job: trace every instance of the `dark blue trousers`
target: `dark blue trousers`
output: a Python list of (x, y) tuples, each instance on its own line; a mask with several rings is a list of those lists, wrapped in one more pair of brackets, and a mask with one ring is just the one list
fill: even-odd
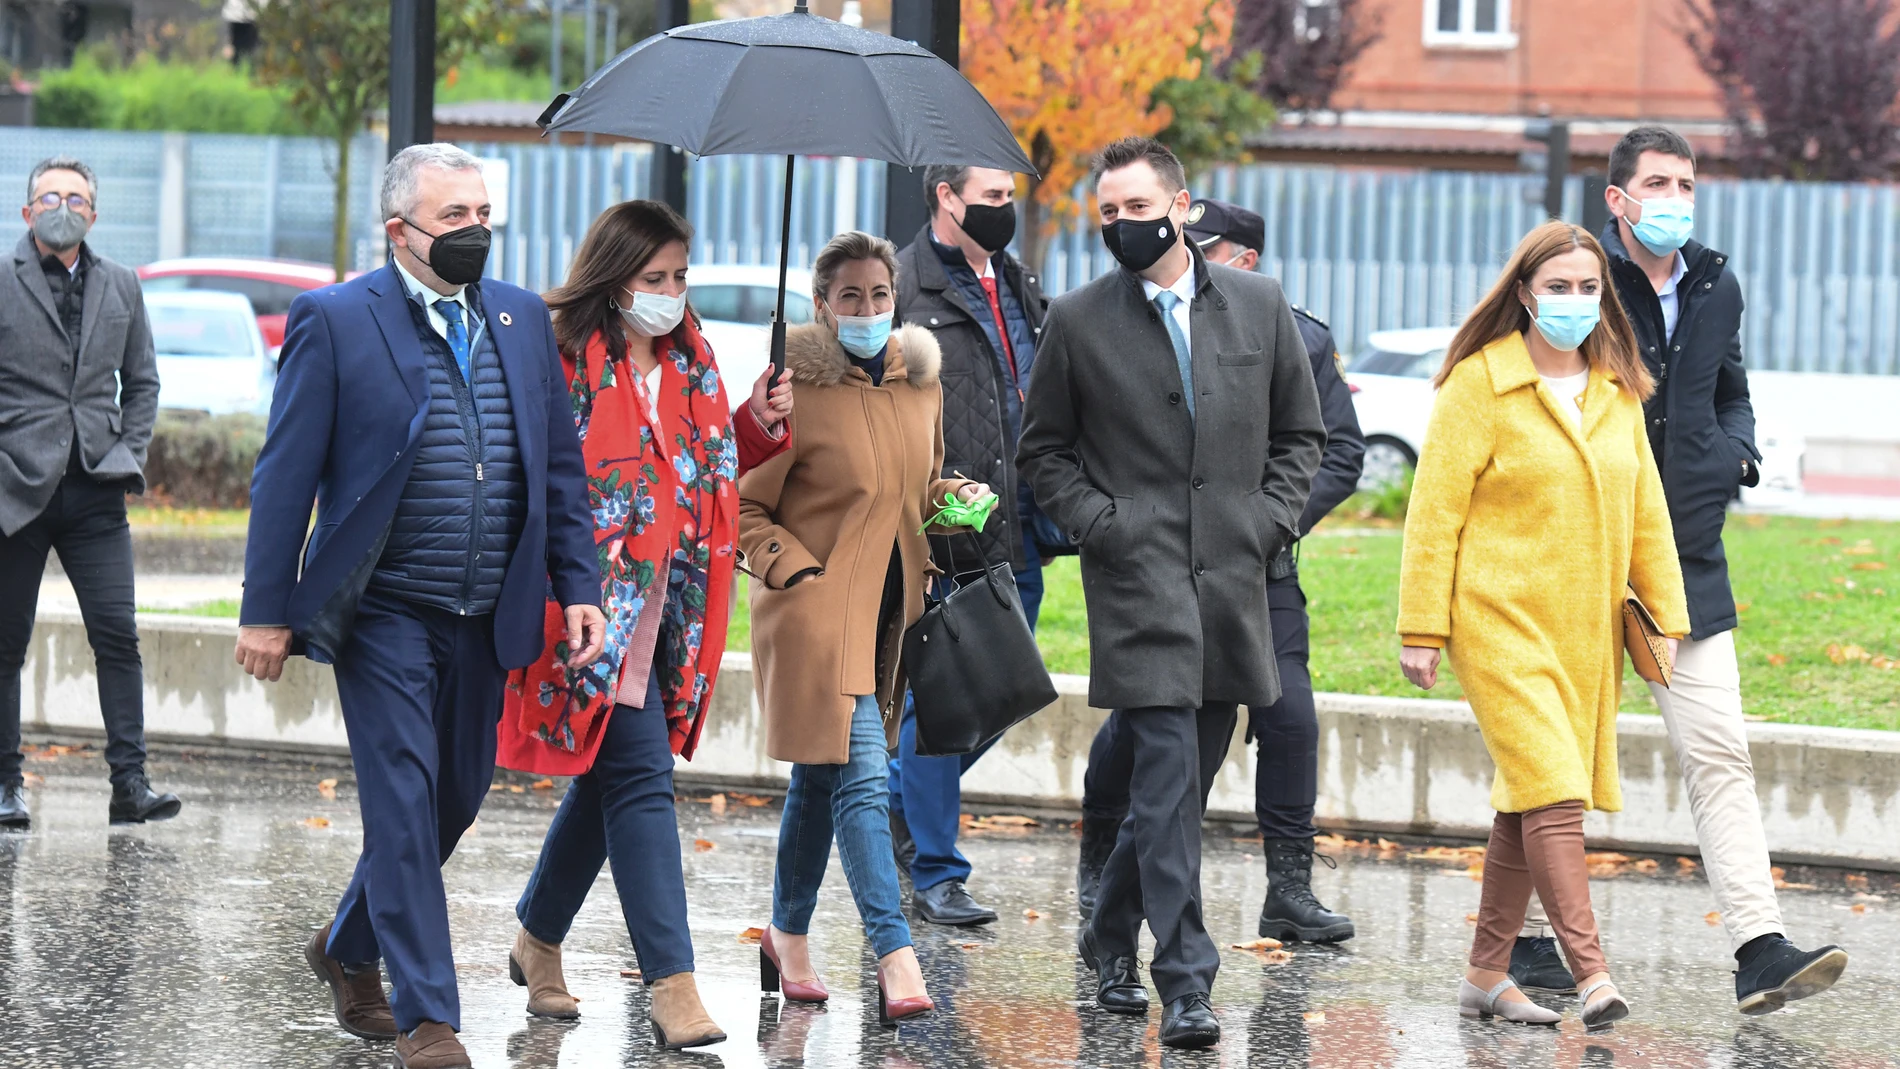
[(694, 970), (673, 786), (674, 763), (656, 668), (650, 675), (643, 708), (618, 704), (609, 719), (592, 769), (574, 779), (548, 831), (541, 855), (516, 908), (518, 917), (527, 933), (546, 943), (562, 943), (604, 864), (611, 863), (614, 883), (644, 981), (649, 984), (670, 975)]
[[(890, 762), (890, 788), (893, 810), (904, 819), (918, 850), (911, 871), (914, 888), (922, 890), (953, 879), (968, 880), (972, 866), (956, 847), (961, 809), (960, 776), (977, 762), (994, 742), (972, 753), (948, 757), (919, 757), (915, 750), (915, 720), (908, 696), (900, 732), (898, 757)], [(1031, 630), (1035, 630), (1044, 589), (1041, 559), (1032, 537), (1024, 536), (1026, 568), (1014, 574), (1019, 596)]]
[(458, 995), (441, 867), (476, 817), (492, 778), (505, 674), (496, 657), (492, 616), (461, 616), (370, 591), (360, 602), (352, 635), (335, 658), (335, 678), (350, 743), (364, 828), (364, 848), (338, 909), (327, 953), (347, 965), (382, 961), (393, 986), (391, 1004), (397, 1026), (406, 1032), (429, 1020), (460, 1028)]

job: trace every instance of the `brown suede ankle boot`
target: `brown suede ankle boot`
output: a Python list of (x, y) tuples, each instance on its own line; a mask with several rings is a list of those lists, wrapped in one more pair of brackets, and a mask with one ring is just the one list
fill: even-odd
[(654, 982), (650, 987), (650, 1016), (656, 1043), (665, 1049), (678, 1050), (723, 1042), (728, 1038), (710, 1017), (701, 1002), (693, 973), (689, 971), (669, 975)]
[(516, 985), (529, 988), (528, 1012), (535, 1016), (554, 1019), (569, 1020), (579, 1018), (578, 1001), (567, 992), (563, 976), (560, 945), (542, 942), (522, 929), (518, 934), (509, 959), (511, 978)]
[(403, 1069), (471, 1069), (472, 1064), (454, 1029), (445, 1023), (425, 1021), (411, 1032), (399, 1034), (396, 1039), (397, 1064)]

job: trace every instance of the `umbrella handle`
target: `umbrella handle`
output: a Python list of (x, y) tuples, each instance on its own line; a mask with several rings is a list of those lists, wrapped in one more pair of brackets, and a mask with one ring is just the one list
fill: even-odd
[(789, 265), (790, 221), (793, 205), (793, 187), (795, 156), (787, 155), (784, 186), (779, 278), (776, 311), (773, 319), (770, 350), (774, 385), (780, 380), (785, 366), (786, 334), (786, 289)]

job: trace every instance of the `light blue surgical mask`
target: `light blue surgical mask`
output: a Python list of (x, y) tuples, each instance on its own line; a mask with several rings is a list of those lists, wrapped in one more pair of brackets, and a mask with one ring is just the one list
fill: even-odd
[(1692, 201), (1679, 196), (1661, 197), (1642, 200), (1623, 190), (1624, 194), (1641, 205), (1641, 220), (1632, 224), (1632, 230), (1639, 241), (1655, 256), (1664, 257), (1677, 252), (1686, 242), (1692, 233), (1694, 206)]
[(1554, 349), (1567, 352), (1577, 350), (1598, 324), (1600, 317), (1600, 294), (1539, 294), (1535, 296), (1537, 309), (1533, 316), (1534, 325)]
[(885, 349), (892, 330), (893, 312), (886, 312), (879, 315), (863, 317), (835, 315), (839, 343), (851, 354), (861, 360), (871, 360)]

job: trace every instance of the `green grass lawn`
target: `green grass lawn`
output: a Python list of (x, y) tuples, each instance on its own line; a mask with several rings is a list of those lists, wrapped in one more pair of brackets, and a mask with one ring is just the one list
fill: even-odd
[[(1809, 520), (1731, 515), (1725, 536), (1741, 622), (1737, 635), (1746, 711), (1753, 717), (1788, 723), (1900, 729), (1900, 524)], [(1324, 524), (1302, 547), (1301, 572), (1312, 621), (1312, 669), (1317, 690), (1420, 697), (1397, 670), (1396, 611), (1401, 536), (1396, 528), (1368, 527), (1363, 519)], [(1079, 674), (1088, 672), (1086, 616), (1075, 557), (1067, 557), (1048, 566), (1038, 641), (1052, 671)], [(749, 621), (742, 595), (730, 626), (728, 649), (749, 649)], [(1626, 667), (1625, 711), (1654, 712), (1653, 701)], [(1430, 697), (1461, 698), (1456, 678), (1447, 665)], [(237, 602), (223, 601), (178, 612), (227, 617), (237, 615)], [(232, 521), (215, 512), (195, 521), (211, 526)]]

